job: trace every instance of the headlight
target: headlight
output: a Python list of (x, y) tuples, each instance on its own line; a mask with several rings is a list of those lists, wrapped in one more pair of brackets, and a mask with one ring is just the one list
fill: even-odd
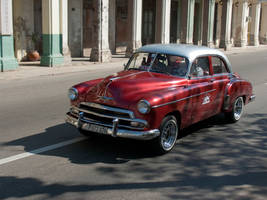
[(70, 99), (70, 100), (74, 101), (73, 100), (77, 99), (78, 95), (78, 90), (75, 88), (70, 88), (68, 92), (68, 96)]
[(151, 108), (150, 103), (149, 102), (145, 100), (141, 100), (140, 102), (139, 100), (137, 107), (139, 112), (143, 114), (146, 114), (150, 112)]

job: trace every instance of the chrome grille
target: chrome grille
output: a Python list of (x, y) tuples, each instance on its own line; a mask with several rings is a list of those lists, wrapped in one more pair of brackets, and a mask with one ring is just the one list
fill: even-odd
[(81, 103), (79, 107), (81, 111), (84, 110), (84, 112), (89, 111), (91, 115), (92, 114), (96, 114), (100, 116), (104, 116), (102, 115), (108, 116), (112, 118), (134, 118), (134, 113), (128, 110), (111, 107), (98, 104), (85, 102), (82, 103)]
[[(113, 120), (117, 118), (119, 122), (117, 127), (129, 129), (143, 130), (147, 125), (146, 121), (139, 119), (135, 119), (134, 114), (133, 112), (125, 109), (123, 109), (112, 107), (107, 106), (94, 103), (85, 102), (81, 102), (78, 109), (81, 114), (82, 111), (82, 118), (81, 120), (89, 121), (96, 124), (100, 123), (105, 126), (110, 127), (114, 126), (113, 125)], [(139, 127), (132, 126), (131, 122), (134, 122), (139, 123)]]

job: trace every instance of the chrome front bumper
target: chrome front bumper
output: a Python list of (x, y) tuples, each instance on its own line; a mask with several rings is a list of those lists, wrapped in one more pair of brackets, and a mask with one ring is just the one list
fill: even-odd
[(84, 119), (80, 120), (78, 117), (78, 119), (70, 115), (70, 113), (68, 113), (67, 112), (65, 121), (70, 124), (76, 127), (81, 129), (86, 130), (86, 128), (85, 128), (87, 124), (92, 124), (104, 127), (106, 127), (106, 133), (98, 133), (100, 134), (104, 134), (109, 135), (115, 137), (127, 138), (131, 139), (144, 140), (150, 140), (159, 136), (160, 135), (160, 131), (157, 129), (155, 129), (147, 131), (137, 131), (133, 130), (121, 129), (117, 127), (118, 122), (115, 119), (112, 126), (108, 126), (104, 124), (98, 122), (86, 120)]

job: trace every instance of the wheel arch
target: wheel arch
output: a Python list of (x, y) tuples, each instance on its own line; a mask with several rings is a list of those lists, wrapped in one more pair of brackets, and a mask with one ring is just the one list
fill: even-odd
[(224, 112), (227, 112), (231, 111), (233, 102), (234, 102), (236, 98), (241, 97), (243, 98), (244, 104), (247, 104), (248, 102), (248, 97), (250, 94), (252, 89), (251, 88), (251, 84), (248, 82), (247, 81), (238, 79), (237, 81), (236, 79), (227, 84), (227, 85), (225, 89), (225, 93), (224, 98), (223, 108), (222, 108)]
[(178, 126), (179, 126), (179, 130), (181, 126), (181, 115), (180, 111), (176, 110), (176, 111), (169, 112), (169, 113), (165, 115), (165, 117), (171, 115), (172, 115), (176, 118)]
[(242, 95), (243, 101), (245, 105), (247, 100), (247, 95)]

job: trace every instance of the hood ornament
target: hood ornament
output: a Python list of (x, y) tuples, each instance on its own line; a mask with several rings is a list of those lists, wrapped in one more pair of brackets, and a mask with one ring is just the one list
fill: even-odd
[(121, 77), (112, 77), (114, 78), (110, 78), (109, 81), (109, 82), (106, 86), (104, 96), (97, 96), (106, 102), (106, 101), (115, 100), (111, 97), (108, 97), (106, 96), (107, 92), (107, 90), (109, 86), (112, 82), (113, 81), (120, 78)]

